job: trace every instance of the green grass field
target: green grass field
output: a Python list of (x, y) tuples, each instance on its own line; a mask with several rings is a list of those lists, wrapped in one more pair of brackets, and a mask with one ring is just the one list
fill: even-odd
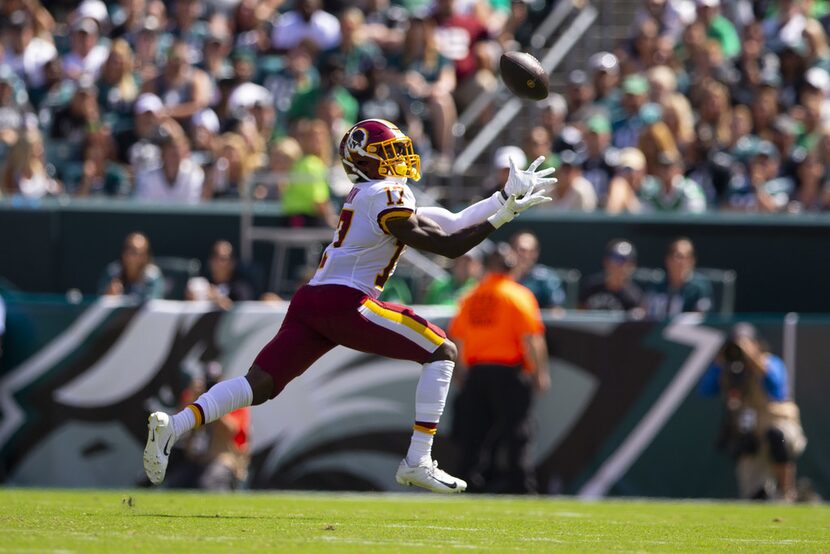
[(135, 552), (368, 552), (440, 552), (473, 550), (534, 552), (553, 551), (760, 552), (771, 551), (830, 552), (830, 509), (826, 506), (796, 506), (731, 503), (635, 501), (582, 502), (568, 499), (504, 498), (472, 496), (444, 497), (417, 493), (402, 495), (346, 494), (299, 494), (259, 493), (224, 495), (151, 491), (95, 491), (0, 489), (0, 552), (101, 552), (125, 554)]

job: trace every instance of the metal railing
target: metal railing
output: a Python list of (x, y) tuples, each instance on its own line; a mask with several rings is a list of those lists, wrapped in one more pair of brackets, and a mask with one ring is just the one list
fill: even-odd
[[(485, 150), (515, 118), (521, 110), (523, 103), (521, 99), (513, 97), (503, 106), (499, 110), (464, 149), (457, 158), (452, 168), (452, 173), (456, 175), (463, 175)], [(586, 5), (580, 12), (567, 29), (559, 38), (540, 61), (543, 68), (549, 74), (561, 63), (565, 56), (577, 43), (598, 17), (598, 11), (592, 5)], [(555, 15), (563, 20), (575, 6), (570, 2), (561, 2), (567, 9), (567, 13), (561, 17), (554, 9), (549, 19)], [(468, 121), (467, 125), (474, 120), (463, 116), (463, 121)], [(566, 8), (561, 8), (564, 13)], [(504, 87), (503, 82), (499, 87)], [(481, 110), (488, 106), (484, 105)]]

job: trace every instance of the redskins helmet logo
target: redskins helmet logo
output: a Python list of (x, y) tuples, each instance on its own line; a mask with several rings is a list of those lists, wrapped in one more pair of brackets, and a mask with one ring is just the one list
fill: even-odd
[(347, 150), (351, 152), (352, 151), (358, 151), (362, 150), (365, 146), (367, 142), (368, 138), (368, 134), (365, 130), (361, 128), (357, 128), (352, 131), (349, 137), (347, 144)]

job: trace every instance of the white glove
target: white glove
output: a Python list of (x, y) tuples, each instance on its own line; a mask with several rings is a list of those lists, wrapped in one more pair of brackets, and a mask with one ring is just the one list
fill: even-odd
[(488, 217), (488, 221), (496, 228), (498, 228), (512, 220), (518, 215), (536, 205), (551, 201), (552, 197), (546, 196), (545, 190), (538, 190), (534, 192), (531, 188), (522, 198), (510, 195), (504, 205), (494, 214)]
[(519, 198), (538, 188), (549, 185), (554, 185), (558, 180), (555, 178), (545, 178), (555, 172), (555, 168), (552, 167), (536, 172), (536, 170), (545, 160), (545, 156), (540, 156), (525, 170), (521, 170), (516, 167), (512, 158), (508, 158), (510, 169), (508, 178), (503, 190), (507, 197), (514, 196)]

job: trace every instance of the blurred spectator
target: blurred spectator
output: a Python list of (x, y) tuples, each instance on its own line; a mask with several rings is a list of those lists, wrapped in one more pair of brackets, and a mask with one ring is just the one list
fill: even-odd
[(663, 319), (674, 316), (680, 313), (695, 312), (707, 313), (712, 309), (713, 299), (712, 285), (709, 280), (695, 272), (696, 258), (693, 244), (689, 238), (681, 237), (671, 242), (667, 250), (665, 261), (666, 274), (664, 280), (646, 291), (646, 308), (648, 316), (658, 319)]
[(604, 110), (604, 116), (613, 119), (617, 119), (617, 110), (620, 102), (619, 81), (620, 65), (616, 56), (609, 52), (597, 52), (590, 57), (588, 63), (595, 95), (594, 104)]
[[(204, 39), (204, 49), (201, 61), (199, 66), (208, 76), (213, 84), (225, 79), (230, 78), (234, 73), (232, 65), (229, 58), (233, 44), (233, 38), (225, 29), (211, 31)], [(217, 92), (214, 86), (213, 91), (214, 96), (212, 104), (216, 104), (216, 99)]]
[(344, 71), (345, 67), (344, 60), (339, 54), (330, 54), (324, 58), (320, 64), (320, 80), (318, 84), (296, 92), (288, 112), (288, 117), (291, 122), (314, 118), (317, 110), (317, 106), (323, 98), (332, 98), (339, 104), (343, 111), (343, 118), (352, 126), (357, 120), (359, 106), (357, 101), (343, 85), (345, 76)]
[(682, 153), (686, 154), (690, 151), (696, 137), (694, 125), (695, 121), (693, 110), (687, 98), (679, 93), (669, 93), (662, 101), (661, 105), (663, 122), (668, 129), (676, 144), (677, 149)]
[(540, 111), (540, 125), (546, 128), (552, 137), (558, 137), (564, 128), (568, 109), (567, 102), (563, 96), (557, 93), (551, 92), (547, 99), (537, 102), (536, 104)]
[(658, 26), (658, 32), (660, 36), (667, 37), (673, 40), (678, 40), (684, 26), (683, 16), (676, 6), (675, 2), (668, 0), (643, 0), (642, 4), (638, 9), (634, 17), (633, 30), (640, 28), (642, 22), (649, 19), (655, 21)]
[[(720, 0), (695, 0), (697, 11), (698, 20), (704, 23), (707, 37), (715, 40), (719, 44), (724, 56), (728, 58), (734, 58), (740, 53), (741, 45), (740, 39), (734, 26), (727, 18), (720, 14)], [(798, 0), (791, 0), (794, 2)]]
[(293, 49), (306, 39), (310, 39), (319, 50), (326, 50), (339, 46), (341, 39), (340, 23), (335, 16), (323, 10), (320, 0), (298, 0), (295, 9), (280, 16), (273, 28), (272, 37), (272, 46), (279, 51), (285, 51)]
[(220, 146), (217, 159), (211, 167), (201, 195), (206, 199), (219, 198), (239, 198), (244, 189), (248, 184), (248, 180), (257, 164), (256, 156), (251, 153), (242, 137), (235, 133), (224, 133), (220, 140)]
[(582, 170), (585, 178), (593, 187), (599, 203), (605, 205), (609, 191), (609, 183), (615, 169), (614, 165), (617, 163), (618, 151), (610, 146), (611, 138), (611, 126), (607, 117), (602, 114), (595, 114), (586, 121), (586, 131), (584, 135), (585, 147), (585, 158), (582, 164)]
[(806, 21), (804, 13), (804, 8), (801, 0), (779, 0), (777, 3), (777, 10), (770, 10), (762, 23), (763, 31), (767, 42), (773, 44), (776, 40), (786, 44), (795, 44), (802, 39), (802, 34), (804, 30)]
[(203, 16), (204, 2), (200, 0), (173, 0), (169, 3), (171, 19), (170, 24), (171, 33), (177, 41), (185, 43), (188, 47), (188, 52), (184, 57), (190, 62), (197, 62), (201, 60), (203, 43), (207, 30)]
[(511, 272), (511, 276), (520, 284), (530, 289), (542, 309), (564, 306), (565, 298), (565, 292), (561, 281), (554, 270), (538, 262), (540, 251), (540, 246), (538, 238), (535, 234), (529, 231), (520, 231), (512, 236), (510, 242), (512, 248), (516, 254), (517, 261)]
[(32, 19), (28, 11), (18, 9), (9, 16), (8, 23), (2, 36), (4, 49), (0, 59), (0, 64), (8, 64), (29, 87), (38, 87), (43, 85), (44, 81), (43, 66), (57, 56), (57, 50), (52, 43), (40, 37), (36, 36)]
[(612, 214), (621, 213), (640, 213), (643, 209), (640, 197), (642, 184), (645, 177), (645, 158), (641, 151), (635, 148), (624, 148), (619, 153), (617, 170), (609, 185), (609, 193), (605, 211)]
[(368, 84), (367, 73), (377, 64), (384, 63), (383, 54), (376, 44), (366, 36), (364, 25), (365, 18), (361, 9), (354, 7), (348, 7), (341, 12), (339, 18), (342, 35), (342, 40), (336, 52), (340, 54), (344, 62), (344, 73), (343, 84), (353, 97), (361, 101), (367, 98), (368, 92)]
[(471, 492), (527, 494), (537, 492), (533, 458), (533, 431), (532, 410), (534, 393), (545, 393), (550, 387), (549, 362), (544, 326), (538, 304), (529, 290), (511, 280), (511, 269), (516, 263), (516, 255), (508, 245), (502, 243), (487, 259), (487, 274), (479, 285), (462, 300), (459, 309), (448, 330), (450, 335), (459, 346), (459, 362), (454, 377), (462, 389), (456, 401), (453, 435), (461, 448), (460, 474), (466, 479)]
[(603, 272), (589, 277), (581, 288), (579, 296), (579, 308), (587, 310), (599, 310), (615, 312), (626, 312), (636, 315), (642, 316), (642, 308), (644, 296), (642, 290), (631, 279), (633, 273), (636, 268), (637, 251), (631, 243), (623, 239), (614, 239), (608, 243), (603, 261)]
[[(721, 147), (729, 142), (730, 135), (731, 108), (728, 88), (723, 84), (712, 81), (705, 84), (702, 89), (700, 98), (699, 111), (698, 133), (704, 132), (712, 136), (716, 144)], [(769, 122), (763, 125), (768, 128), (776, 114), (770, 113)], [(759, 134), (763, 131), (758, 126), (757, 120), (756, 122), (755, 134)]]
[(585, 120), (594, 110), (593, 102), (595, 97), (593, 86), (590, 81), (587, 74), (582, 70), (577, 69), (570, 72), (568, 76), (568, 85), (566, 90), (567, 108), (567, 122), (577, 122)]
[(665, 122), (660, 120), (662, 116), (662, 109), (658, 104), (650, 103), (642, 107), (640, 118), (644, 126), (641, 131), (636, 147), (644, 154), (646, 161), (646, 171), (650, 174), (657, 174), (659, 166), (658, 158), (662, 155), (680, 157), (680, 152), (671, 131)]
[(100, 131), (88, 135), (83, 147), (81, 163), (71, 164), (72, 172), (66, 179), (66, 186), (71, 189), (75, 196), (83, 197), (97, 195), (115, 196), (124, 197), (130, 194), (131, 183), (128, 175), (122, 166), (114, 162), (114, 147), (111, 136), (105, 132)]
[(108, 57), (108, 48), (103, 44), (99, 44), (99, 29), (97, 21), (89, 17), (80, 17), (71, 24), (70, 33), (70, 51), (62, 56), (63, 70), (70, 79), (77, 79), (85, 75), (92, 78), (97, 78), (103, 65)]
[(613, 122), (612, 144), (617, 148), (636, 147), (639, 135), (643, 125), (640, 115), (640, 110), (647, 100), (649, 89), (648, 79), (639, 74), (634, 74), (626, 77), (623, 81), (621, 86), (623, 94), (623, 98), (621, 102), (622, 109), (621, 118)]
[(288, 217), (290, 227), (317, 226), (336, 226), (337, 220), (330, 198), (330, 191), (327, 179), (328, 168), (331, 163), (331, 141), (325, 123), (319, 120), (310, 121), (304, 120), (298, 125), (297, 138), (304, 155), (292, 166), (288, 184), (281, 191), (282, 212)]
[(152, 263), (152, 253), (148, 238), (142, 233), (135, 232), (128, 235), (123, 244), (120, 261), (111, 262), (106, 268), (99, 283), (99, 294), (115, 296), (129, 296), (141, 301), (162, 298), (164, 293), (164, 281), (160, 269)]
[(237, 121), (236, 129), (227, 128), (241, 134), (255, 154), (264, 154), (266, 146), (279, 132), (276, 126), (276, 112), (274, 108), (274, 100), (271, 94), (265, 87), (251, 83), (242, 83), (234, 89), (227, 101), (227, 121)]
[(449, 163), (455, 147), (452, 128), (456, 121), (457, 115), (453, 94), (456, 88), (456, 73), (451, 61), (444, 57), (438, 50), (435, 25), (435, 21), (430, 19), (412, 18), (406, 33), (402, 51), (398, 59), (393, 60), (393, 66), (401, 75), (404, 90), (408, 97), (413, 110), (426, 110), (429, 116), (432, 144), (446, 167)]
[(195, 203), (201, 199), (204, 182), (204, 172), (190, 157), (190, 152), (187, 138), (181, 128), (172, 121), (167, 121), (161, 131), (161, 135), (159, 139), (161, 151), (161, 166), (136, 172), (134, 198), (144, 201), (169, 202), (182, 202)]
[(167, 46), (168, 36), (162, 32), (163, 19), (153, 15), (149, 15), (144, 19), (140, 29), (132, 44), (135, 50), (135, 70), (140, 81), (150, 81), (158, 75), (158, 68), (164, 64), (163, 53)]
[[(379, 118), (397, 122), (401, 125), (406, 124), (407, 133), (416, 144), (424, 142), (418, 140), (419, 135), (423, 135), (420, 119), (414, 112), (416, 107), (422, 115), (424, 108), (422, 103), (413, 105), (401, 90), (401, 80), (398, 74), (393, 69), (388, 69), (381, 64), (377, 64), (367, 71), (367, 98), (361, 103), (358, 115), (358, 120)], [(421, 149), (416, 145), (415, 149), (424, 157), (424, 153), (430, 151), (430, 145), (426, 144)], [(343, 132), (333, 136), (342, 136)]]
[[(455, 10), (456, 0), (436, 0), (433, 6), (432, 18), (436, 25), (436, 45), (439, 53), (445, 58), (453, 62), (455, 66), (458, 90), (457, 95), (469, 101), (491, 87), (487, 78), (493, 76), (486, 71), (480, 72), (481, 64), (476, 60), (478, 44), (488, 39), (488, 30), (474, 15), (459, 13)], [(460, 102), (462, 109), (465, 102)]]
[(651, 18), (644, 18), (637, 23), (629, 48), (626, 63), (627, 72), (642, 72), (655, 65), (661, 62), (658, 56), (658, 51), (659, 27), (656, 21)]
[(818, 153), (810, 150), (798, 165), (796, 170), (798, 185), (795, 193), (788, 207), (789, 212), (811, 212), (824, 211), (830, 209), (830, 182), (827, 178), (826, 169), (821, 163)]
[(27, 88), (30, 103), (35, 110), (40, 110), (40, 118), (43, 125), (49, 125), (52, 112), (55, 106), (60, 105), (64, 100), (64, 91), (68, 89), (67, 83), (64, 79), (62, 65), (60, 59), (57, 54), (49, 60), (45, 62), (42, 68), (43, 78), (43, 82), (38, 86), (31, 86)]
[(185, 300), (208, 300), (213, 302), (221, 308), (226, 310), (231, 308), (234, 302), (256, 300), (255, 289), (249, 279), (239, 269), (237, 260), (234, 255), (233, 247), (229, 241), (219, 240), (212, 246), (211, 253), (206, 265), (207, 270), (203, 276), (191, 278), (188, 282), (185, 293)]
[(190, 50), (188, 44), (182, 40), (177, 40), (171, 47), (167, 54), (167, 60), (160, 75), (144, 83), (141, 91), (155, 94), (162, 99), (165, 115), (176, 119), (182, 124), (187, 124), (189, 119), (196, 113), (207, 107), (210, 101), (211, 93), (211, 87), (209, 78), (205, 72), (192, 65), (189, 55)]
[(50, 134), (50, 138), (64, 141), (73, 146), (83, 144), (88, 133), (97, 131), (102, 125), (100, 110), (97, 100), (98, 90), (90, 76), (84, 76), (74, 86), (74, 92), (68, 105), (57, 110), (54, 114)]
[(97, 101), (99, 106), (105, 114), (110, 113), (115, 119), (110, 123), (120, 123), (122, 119), (131, 117), (132, 107), (138, 95), (138, 87), (133, 71), (133, 56), (129, 45), (124, 39), (116, 39), (112, 44), (108, 57), (103, 66), (98, 84), (98, 94)]
[(155, 141), (158, 137), (158, 132), (162, 119), (163, 105), (161, 99), (150, 93), (143, 93), (137, 99), (134, 105), (133, 126), (125, 129), (117, 133), (114, 138), (116, 143), (118, 161), (129, 165), (133, 175), (158, 167), (161, 162), (161, 152)]
[(195, 114), (190, 123), (191, 133), (192, 151), (191, 155), (196, 163), (205, 169), (210, 168), (213, 164), (215, 160), (215, 154), (219, 150), (220, 136), (220, 122), (215, 112), (210, 109), (205, 109)]
[(320, 76), (314, 65), (313, 56), (307, 47), (307, 43), (301, 43), (285, 54), (285, 65), (273, 74), (268, 76), (263, 84), (271, 94), (275, 102), (275, 107), (278, 113), (287, 114), (291, 107), (294, 98), (296, 94), (318, 86)]
[(444, 278), (433, 281), (427, 289), (423, 304), (448, 305), (454, 305), (478, 283), (482, 276), (483, 270), (483, 258), (485, 254), (485, 247), (476, 247), (454, 260), (451, 269), (451, 274)]
[(300, 144), (293, 137), (285, 137), (276, 141), (271, 149), (269, 163), (269, 173), (266, 177), (265, 182), (259, 182), (254, 191), (254, 198), (261, 199), (283, 197), (291, 181), (291, 171), (295, 164), (302, 158), (303, 154)]
[(736, 174), (730, 182), (726, 201), (728, 209), (740, 211), (775, 212), (784, 210), (787, 206), (794, 187), (793, 181), (785, 177), (778, 177), (779, 161), (779, 153), (773, 144), (767, 141), (760, 141), (748, 155), (747, 167), (745, 174)]
[(682, 161), (677, 153), (664, 153), (658, 156), (655, 174), (646, 176), (641, 189), (641, 202), (646, 211), (700, 213), (706, 210), (706, 199), (700, 185), (683, 175)]
[(559, 153), (560, 163), (557, 173), (558, 181), (549, 195), (554, 199), (545, 205), (548, 209), (560, 211), (581, 212), (587, 212), (594, 211), (597, 206), (597, 197), (594, 187), (582, 174), (582, 164), (584, 163), (579, 154), (571, 150), (565, 150)]
[(8, 0), (0, 4), (0, 17), (3, 21), (10, 19), (13, 13), (21, 10), (27, 13), (31, 18), (35, 36), (47, 39), (55, 30), (55, 20), (46, 8), (42, 4), (40, 0)]
[[(542, 126), (537, 126), (530, 129), (525, 146), (525, 151), (528, 155), (529, 159), (534, 160), (541, 156), (545, 156), (545, 161), (539, 166), (539, 170), (557, 166), (559, 156), (553, 153), (553, 141), (548, 129)], [(527, 161), (522, 165), (516, 165), (519, 169), (527, 167)], [(506, 181), (506, 177), (501, 180), (502, 185)]]
[(129, 41), (139, 33), (143, 25), (144, 19), (147, 15), (147, 0), (121, 0), (113, 4), (110, 9), (111, 13), (111, 23), (112, 29), (109, 35), (114, 38), (124, 38)]
[(62, 189), (61, 184), (51, 177), (46, 171), (43, 140), (40, 132), (35, 129), (28, 129), (20, 134), (10, 151), (3, 167), (1, 188), (5, 195), (17, 195), (27, 198), (40, 198), (46, 195), (54, 195), (60, 193)]

